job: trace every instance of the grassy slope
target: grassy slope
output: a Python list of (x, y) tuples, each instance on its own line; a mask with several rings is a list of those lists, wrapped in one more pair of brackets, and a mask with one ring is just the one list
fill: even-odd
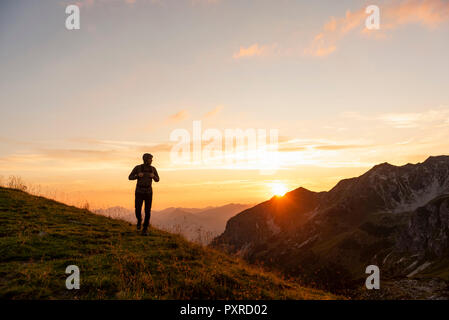
[[(214, 250), (190, 243), (178, 236), (152, 228), (148, 237), (141, 237), (129, 223), (96, 215), (87, 211), (12, 189), (0, 188), (0, 298), (19, 299), (221, 299), (336, 299), (333, 295), (318, 290), (308, 289), (284, 280), (273, 274), (248, 266), (244, 262)], [(66, 290), (65, 285), (65, 267), (74, 263), (80, 268), (81, 290)]]

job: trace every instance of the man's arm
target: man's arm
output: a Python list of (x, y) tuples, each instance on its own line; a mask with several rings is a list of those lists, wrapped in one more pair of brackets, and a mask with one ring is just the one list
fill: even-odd
[(155, 182), (159, 182), (160, 179), (157, 171), (155, 167), (153, 167), (153, 179)]
[(136, 166), (132, 171), (129, 176), (129, 180), (134, 180), (138, 179), (138, 171), (137, 173), (138, 169), (137, 171), (138, 166)]

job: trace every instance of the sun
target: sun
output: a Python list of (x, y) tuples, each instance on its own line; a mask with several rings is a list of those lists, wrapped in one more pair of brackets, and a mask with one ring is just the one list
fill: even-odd
[(288, 190), (286, 186), (284, 184), (280, 183), (274, 183), (270, 185), (272, 186), (271, 187), (272, 193), (273, 195), (281, 197), (285, 195), (285, 194)]

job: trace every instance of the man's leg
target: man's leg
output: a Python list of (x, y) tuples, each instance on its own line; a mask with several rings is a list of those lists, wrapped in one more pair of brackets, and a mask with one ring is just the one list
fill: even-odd
[(145, 215), (143, 227), (143, 232), (147, 232), (146, 231), (148, 228), (151, 215), (152, 197), (152, 193), (150, 193), (145, 195)]
[(144, 200), (141, 194), (137, 193), (135, 193), (135, 213), (137, 220), (137, 229), (140, 230), (142, 218), (141, 212), (143, 201)]

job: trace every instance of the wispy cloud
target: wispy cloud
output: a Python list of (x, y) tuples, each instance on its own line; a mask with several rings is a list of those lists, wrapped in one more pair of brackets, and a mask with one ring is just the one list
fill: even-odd
[(213, 110), (212, 110), (208, 112), (204, 115), (204, 118), (209, 118), (214, 116), (218, 114), (223, 108), (223, 106), (221, 105), (216, 106)]
[(411, 112), (392, 112), (373, 115), (369, 115), (356, 112), (345, 112), (341, 114), (341, 117), (359, 123), (368, 123), (377, 122), (378, 124), (385, 125), (395, 128), (401, 129), (416, 128), (428, 128), (428, 129), (445, 127), (449, 127), (449, 107), (445, 106), (441, 106), (439, 107), (421, 111)]
[(372, 31), (365, 28), (365, 21), (368, 16), (365, 12), (365, 7), (352, 13), (349, 9), (343, 17), (331, 17), (324, 25), (321, 31), (315, 36), (310, 44), (303, 52), (307, 55), (321, 57), (326, 56), (336, 51), (338, 42), (347, 35), (352, 32), (357, 30), (366, 35), (372, 35), (379, 39), (385, 37), (385, 31), (391, 30), (407, 24), (418, 24), (430, 28), (434, 28), (444, 22), (449, 20), (449, 2), (441, 0), (407, 0), (405, 1), (391, 1), (380, 7), (380, 20), (381, 18), (380, 30)]
[(236, 59), (246, 58), (258, 56), (265, 56), (269, 55), (273, 53), (276, 47), (276, 45), (275, 44), (271, 45), (259, 45), (258, 43), (254, 43), (256, 44), (253, 44), (248, 47), (240, 47), (239, 51), (233, 54), (233, 58)]
[(449, 108), (444, 108), (446, 109), (430, 110), (422, 112), (406, 113), (391, 113), (385, 114), (380, 116), (379, 119), (388, 124), (396, 128), (414, 128), (431, 125), (435, 127), (445, 127), (449, 125)]
[(151, 145), (144, 145), (137, 148), (138, 151), (145, 152), (151, 151), (152, 152), (167, 152), (171, 151), (174, 145), (174, 143), (159, 143), (161, 144)]
[(173, 146), (172, 142), (162, 143), (151, 143), (139, 141), (114, 140), (106, 140), (87, 138), (74, 138), (67, 141), (74, 143), (78, 143), (91, 145), (96, 146), (110, 146), (116, 149), (138, 150), (146, 148), (150, 148), (153, 150), (161, 151), (165, 151), (169, 150)]
[(392, 29), (402, 25), (413, 23), (420, 24), (427, 27), (434, 28), (444, 22), (449, 20), (449, 2), (445, 0), (408, 0), (386, 7), (382, 15), (384, 17), (384, 21), (382, 24), (382, 28), (388, 29)]
[(118, 158), (117, 150), (104, 150), (82, 149), (50, 149), (44, 148), (40, 150), (40, 154), (43, 158), (50, 159), (79, 159), (97, 161), (110, 160), (114, 160)]
[(169, 116), (168, 120), (171, 122), (178, 122), (186, 119), (190, 116), (189, 115), (188, 111), (184, 109), (174, 114)]
[(352, 149), (356, 149), (372, 147), (372, 144), (368, 143), (365, 141), (334, 141), (322, 139), (291, 139), (279, 143), (279, 148), (277, 149), (281, 152), (287, 152), (310, 151), (316, 150), (325, 151), (334, 151)]
[(331, 151), (340, 150), (353, 149), (357, 149), (370, 147), (370, 145), (365, 144), (361, 145), (339, 144), (329, 144), (325, 145), (320, 145), (314, 146), (314, 149), (320, 150)]
[(449, 127), (449, 107), (445, 106), (441, 106), (439, 107), (421, 111), (411, 112), (390, 112), (374, 115), (368, 115), (355, 112), (345, 112), (341, 114), (342, 118), (359, 123), (378, 123), (375, 125), (389, 126), (398, 129), (411, 129), (416, 128), (432, 130), (438, 128)]

